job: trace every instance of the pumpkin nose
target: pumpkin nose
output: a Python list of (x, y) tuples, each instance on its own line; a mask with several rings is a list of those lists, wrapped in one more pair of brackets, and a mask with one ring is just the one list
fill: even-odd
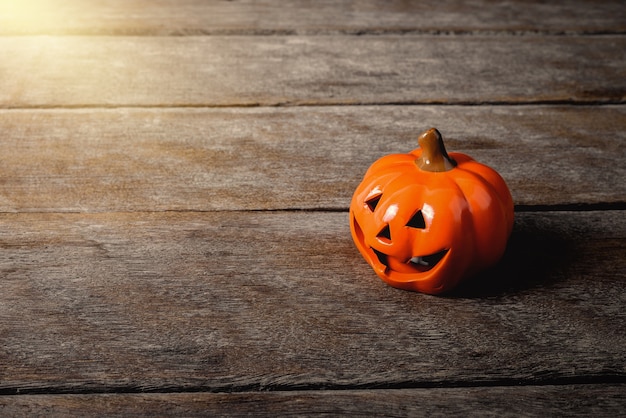
[(389, 225), (388, 224), (377, 234), (377, 238), (381, 241), (385, 243), (390, 243), (391, 241), (391, 234)]

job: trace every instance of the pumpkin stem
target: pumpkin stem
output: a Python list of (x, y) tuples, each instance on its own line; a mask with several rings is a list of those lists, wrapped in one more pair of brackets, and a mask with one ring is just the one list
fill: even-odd
[(414, 161), (421, 170), (432, 172), (442, 172), (451, 170), (457, 165), (456, 161), (449, 156), (445, 148), (441, 134), (437, 129), (432, 128), (418, 136), (418, 142), (421, 149), (422, 147), (422, 155)]

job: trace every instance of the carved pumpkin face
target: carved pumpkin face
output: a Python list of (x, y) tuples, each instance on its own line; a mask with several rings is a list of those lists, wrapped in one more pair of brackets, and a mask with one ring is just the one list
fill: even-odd
[[(439, 132), (433, 129), (420, 136), (421, 148), (407, 154), (390, 155), (382, 158), (372, 165), (353, 195), (350, 207), (350, 224), (352, 236), (358, 249), (379, 276), (392, 286), (432, 294), (439, 294), (454, 288), (460, 281), (497, 262), (504, 252), (513, 225), (513, 204), (510, 193), (501, 177), (493, 170), (460, 153), (446, 154)], [(437, 151), (445, 159), (438, 162)], [(432, 152), (431, 145), (442, 149)]]

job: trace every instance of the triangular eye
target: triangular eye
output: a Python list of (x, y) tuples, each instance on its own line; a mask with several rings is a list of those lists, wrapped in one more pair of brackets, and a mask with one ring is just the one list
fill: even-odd
[(368, 207), (370, 210), (370, 211), (374, 212), (382, 196), (382, 193), (371, 198), (365, 202)]
[(391, 240), (391, 235), (389, 225), (387, 225), (378, 233), (377, 237), (379, 238), (383, 238), (389, 240)]
[(421, 210), (418, 210), (412, 217), (406, 225), (406, 226), (414, 228), (424, 229), (426, 227), (424, 218)]

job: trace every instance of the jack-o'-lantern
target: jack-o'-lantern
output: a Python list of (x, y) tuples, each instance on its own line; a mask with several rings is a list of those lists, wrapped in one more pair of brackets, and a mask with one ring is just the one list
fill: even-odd
[(433, 128), (423, 133), (418, 139), (419, 147), (408, 154), (393, 154), (381, 158), (369, 168), (353, 196), (350, 206), (350, 226), (353, 239), (358, 249), (380, 278), (394, 287), (431, 294), (439, 294), (453, 289), (459, 282), (496, 263), (503, 254), (512, 229), (514, 213), (511, 194), (502, 177), (494, 170), (461, 153), (446, 153), (440, 132)]

